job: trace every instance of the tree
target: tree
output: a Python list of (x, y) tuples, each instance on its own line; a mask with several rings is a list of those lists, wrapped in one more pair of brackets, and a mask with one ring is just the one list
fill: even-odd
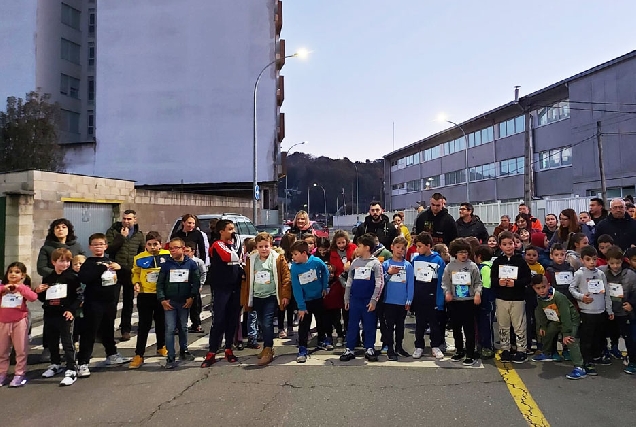
[(59, 172), (64, 171), (64, 155), (62, 147), (58, 144), (58, 127), (61, 116), (59, 105), (49, 103), (50, 95), (31, 92), (26, 95), (26, 99), (11, 97), (7, 98), (6, 111), (0, 113), (0, 172), (7, 172), (28, 169), (35, 169)]

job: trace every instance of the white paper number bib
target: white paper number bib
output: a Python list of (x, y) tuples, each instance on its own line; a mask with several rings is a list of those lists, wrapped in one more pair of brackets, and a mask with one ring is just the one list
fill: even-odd
[(269, 271), (257, 271), (255, 274), (255, 279), (254, 277), (255, 284), (263, 285), (265, 284), (269, 284), (271, 280), (271, 275)]
[(171, 269), (170, 272), (169, 281), (173, 283), (183, 283), (188, 282), (189, 276), (189, 270), (187, 269)]
[(1, 305), (2, 308), (20, 308), (23, 302), (23, 298), (22, 294), (16, 293), (9, 293), (2, 296)]
[(116, 274), (115, 272), (110, 270), (106, 270), (101, 276), (102, 280), (102, 286), (112, 286), (116, 284)]
[(604, 293), (605, 290), (603, 281), (599, 279), (590, 279), (587, 284), (588, 286), (588, 291), (593, 294), (597, 294)]
[(555, 279), (557, 284), (560, 285), (568, 285), (572, 282), (573, 278), (573, 273), (569, 271), (565, 271), (561, 272), (555, 272)]
[(146, 276), (146, 281), (149, 283), (157, 283), (158, 279), (159, 272), (157, 271), (150, 271), (152, 272), (148, 272)]
[(355, 269), (354, 279), (359, 280), (370, 280), (371, 276), (371, 268), (367, 267), (359, 267)]
[(317, 276), (316, 271), (315, 269), (312, 269), (308, 271), (299, 275), (299, 281), (301, 285), (305, 285), (309, 283), (313, 282), (317, 280)]
[(429, 263), (425, 261), (415, 261), (414, 265), (416, 280), (419, 281), (430, 283), (433, 279), (438, 277), (437, 272), (438, 264)]
[(518, 269), (520, 269), (516, 266), (505, 265), (501, 265), (500, 267), (499, 265), (499, 277), (505, 279), (509, 279), (516, 280), (518, 277)]
[(470, 274), (469, 272), (465, 272), (461, 271), (463, 272), (452, 272), (452, 284), (455, 285), (469, 285), (470, 283)]
[(46, 300), (53, 300), (65, 298), (67, 295), (67, 284), (57, 284), (49, 287), (46, 291), (46, 297), (45, 295)]
[(610, 283), (609, 286), (609, 291), (610, 297), (619, 298), (623, 298), (624, 294), (624, 292), (622, 284), (616, 283)]
[(390, 276), (390, 281), (393, 282), (397, 282), (406, 283), (406, 271), (404, 268), (400, 268), (399, 272), (395, 274)]
[(548, 308), (544, 308), (543, 310), (546, 316), (549, 321), (559, 322), (559, 318), (558, 314), (554, 309)]

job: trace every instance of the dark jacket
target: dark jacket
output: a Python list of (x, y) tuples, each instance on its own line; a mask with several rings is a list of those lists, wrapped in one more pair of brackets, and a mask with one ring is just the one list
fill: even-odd
[[(200, 275), (198, 265), (190, 257), (184, 257), (183, 261), (177, 261), (172, 258), (168, 258), (166, 262), (162, 264), (157, 281), (157, 297), (158, 301), (171, 300), (179, 302), (184, 302), (189, 298), (196, 298), (199, 292), (200, 282)], [(187, 277), (183, 282), (177, 281), (171, 281), (171, 271), (176, 270), (188, 270)]]
[(475, 237), (480, 240), (481, 243), (487, 243), (489, 235), (487, 229), (481, 221), (478, 216), (471, 215), (471, 221), (467, 223), (461, 218), (457, 219), (456, 224), (458, 237)]
[(191, 242), (195, 243), (196, 247), (194, 255), (199, 258), (205, 263), (207, 259), (207, 254), (205, 248), (205, 241), (202, 233), (199, 229), (195, 229), (190, 232), (186, 232), (180, 228), (178, 231), (173, 234), (170, 238), (178, 237), (184, 240), (184, 242)]
[(595, 224), (597, 227), (601, 221), (605, 220), (608, 216), (609, 215), (608, 211), (604, 208), (602, 208), (601, 216), (597, 218), (594, 218), (591, 213), (592, 212), (589, 213), (591, 219)]
[(614, 216), (610, 215), (604, 220), (597, 224), (596, 231), (596, 237), (605, 234), (609, 235), (613, 238), (616, 245), (620, 247), (624, 251), (631, 247), (631, 245), (636, 245), (636, 221), (634, 220), (626, 213), (624, 218), (615, 218)]
[(73, 240), (62, 243), (58, 241), (45, 240), (45, 241), (39, 252), (37, 262), (37, 271), (40, 276), (45, 277), (53, 273), (54, 269), (51, 260), (51, 255), (54, 250), (60, 248), (64, 248), (70, 250), (73, 256), (80, 254), (85, 254), (79, 242)]
[(457, 237), (457, 227), (455, 221), (446, 208), (444, 208), (436, 215), (433, 214), (430, 208), (419, 214), (416, 220), (416, 233), (418, 234), (424, 231), (428, 232), (432, 235), (434, 243), (443, 243), (447, 245)]
[(363, 223), (356, 228), (355, 238), (354, 240), (366, 233), (372, 233), (378, 236), (378, 239), (385, 247), (390, 248), (394, 238), (398, 236), (399, 234), (395, 226), (384, 213), (382, 214), (379, 222), (374, 222), (371, 215), (367, 215)]
[[(520, 254), (515, 253), (510, 259), (505, 255), (499, 256), (493, 263), (491, 270), (491, 286), (494, 291), (496, 298), (506, 301), (525, 301), (526, 289), (531, 283), (531, 271), (526, 262)], [(507, 287), (499, 285), (499, 267), (503, 265), (518, 266), (517, 280), (514, 280), (514, 287)]]
[(234, 246), (236, 245), (235, 241), (231, 242), (225, 242), (221, 240), (217, 240), (211, 247), (210, 266), (206, 279), (211, 289), (231, 292), (236, 291), (240, 291), (242, 277), (244, 272), (240, 264), (240, 253)]
[[(591, 227), (585, 224), (579, 224), (580, 232), (584, 234), (588, 237), (588, 243), (591, 245), (595, 245), (595, 238), (599, 234), (595, 234)], [(564, 241), (560, 238), (559, 233), (559, 228), (557, 228), (549, 242), (548, 247), (549, 249), (556, 243), (560, 243), (567, 247), (568, 245), (568, 240)]]
[(558, 226), (556, 230), (554, 231), (550, 231), (546, 224), (545, 226), (544, 224), (542, 231), (547, 237), (549, 242), (551, 240), (554, 234), (558, 231)]
[(120, 287), (115, 285), (109, 278), (103, 276), (111, 262), (110, 258), (104, 257), (89, 257), (81, 267), (78, 276), (79, 281), (87, 286), (84, 291), (84, 299), (87, 303), (91, 302), (110, 303), (117, 303), (119, 296)]
[(61, 284), (65, 284), (67, 289), (67, 295), (66, 298), (46, 300), (47, 291), (44, 291), (38, 294), (38, 299), (43, 303), (44, 316), (49, 317), (62, 316), (64, 312), (69, 311), (74, 315), (80, 304), (78, 296), (78, 290), (80, 283), (76, 275), (70, 268), (58, 275), (54, 270), (50, 275), (43, 278), (42, 283), (51, 286)]
[(140, 231), (137, 224), (134, 225), (134, 233), (129, 237), (125, 237), (121, 235), (122, 222), (117, 222), (106, 231), (108, 247), (106, 251), (110, 258), (127, 270), (132, 270), (134, 257), (145, 250), (145, 238), (143, 232)]

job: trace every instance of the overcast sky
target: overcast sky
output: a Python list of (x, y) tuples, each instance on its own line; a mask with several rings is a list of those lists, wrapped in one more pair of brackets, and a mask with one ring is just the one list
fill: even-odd
[(282, 37), (286, 39), (287, 54), (302, 46), (314, 51), (307, 60), (289, 59), (283, 69), (285, 88), (286, 137), (283, 143), (283, 150), (302, 140), (309, 143), (295, 148), (313, 155), (360, 160), (379, 158), (393, 150), (393, 123), (395, 123), (395, 149), (399, 148), (448, 127), (434, 120), (442, 111), (453, 121), (460, 122), (513, 100), (515, 85), (520, 85), (522, 96), (601, 63), (636, 49), (636, 0), (562, 0), (550, 2), (533, 2), (509, 0), (455, 1), (403, 0), (393, 2), (376, 0), (324, 0), (316, 1), (284, 0)]

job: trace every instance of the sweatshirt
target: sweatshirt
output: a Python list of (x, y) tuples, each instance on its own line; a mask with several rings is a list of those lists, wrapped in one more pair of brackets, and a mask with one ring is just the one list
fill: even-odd
[[(392, 304), (404, 306), (412, 304), (414, 289), (414, 272), (412, 264), (405, 260), (397, 261), (391, 259), (384, 262), (382, 266), (384, 274), (385, 292), (385, 297), (384, 302), (388, 304)], [(396, 274), (389, 274), (388, 270), (390, 266), (397, 266), (401, 270)]]
[(414, 273), (415, 277), (414, 292), (414, 297), (417, 295), (425, 298), (433, 296), (436, 301), (436, 309), (444, 311), (445, 302), (444, 293), (441, 287), (441, 280), (446, 266), (445, 262), (437, 252), (432, 252), (428, 255), (423, 255), (417, 254), (413, 260)]
[(291, 270), (291, 278), (293, 295), (296, 300), (299, 312), (308, 310), (305, 302), (323, 298), (323, 291), (327, 291), (329, 284), (329, 272), (326, 263), (310, 254), (306, 263), (292, 263)]
[(134, 257), (132, 272), (132, 284), (140, 283), (140, 289), (139, 293), (156, 293), (156, 286), (161, 265), (163, 265), (170, 257), (169, 250), (161, 249), (157, 255), (153, 255), (147, 251), (142, 252)]
[[(613, 314), (612, 303), (609, 293), (609, 288), (606, 276), (602, 271), (597, 268), (591, 270), (584, 267), (574, 273), (574, 278), (569, 288), (572, 295), (578, 302), (578, 305), (581, 312), (587, 314), (600, 314), (605, 312), (609, 315)], [(594, 299), (591, 303), (583, 303), (583, 297), (586, 293)]]
[[(521, 254), (515, 253), (510, 257), (503, 254), (494, 260), (491, 271), (491, 285), (495, 292), (495, 298), (506, 301), (525, 301), (525, 295), (526, 287), (530, 286), (531, 280), (531, 271)], [(500, 274), (506, 270), (512, 270), (513, 274), (516, 273), (516, 278), (513, 287), (502, 286), (499, 284)], [(509, 269), (505, 266), (516, 267), (516, 269)]]
[(233, 242), (225, 242), (217, 239), (210, 249), (211, 255), (210, 271), (208, 275), (209, 282), (212, 289), (232, 291), (240, 288), (243, 274), (243, 270), (240, 265), (240, 258), (238, 252), (233, 246)]
[(575, 301), (570, 292), (569, 287), (573, 279), (575, 270), (572, 267), (569, 262), (564, 262), (560, 264), (553, 263), (546, 271), (546, 276), (550, 285), (558, 292), (566, 296), (569, 300), (573, 302)]
[[(80, 285), (77, 275), (70, 269), (68, 269), (59, 274), (54, 271), (43, 279), (42, 283), (48, 285), (49, 289), (38, 294), (38, 299), (43, 303), (44, 317), (61, 317), (65, 311), (70, 311), (74, 316), (80, 305), (80, 300), (77, 291)], [(59, 286), (56, 288), (67, 295), (63, 298), (55, 299), (52, 294), (55, 290), (52, 286)]]
[(615, 275), (608, 266), (603, 266), (599, 268), (606, 276), (608, 282), (610, 298), (612, 302), (612, 308), (615, 316), (627, 316), (630, 314), (623, 309), (623, 302), (629, 302), (633, 307), (636, 297), (636, 274), (630, 269), (623, 268)]
[(4, 294), (4, 289), (8, 285), (0, 284), (0, 293), (1, 297), (0, 312), (0, 323), (8, 323), (17, 322), (27, 317), (29, 312), (26, 303), (27, 301), (32, 302), (37, 300), (37, 294), (29, 287), (23, 284), (18, 284), (15, 292)]
[(543, 298), (537, 297), (538, 303), (535, 313), (536, 320), (538, 329), (546, 330), (549, 322), (556, 322), (561, 323), (561, 329), (563, 336), (575, 336), (580, 322), (580, 317), (578, 312), (568, 298), (564, 295), (557, 291), (553, 291), (553, 295), (547, 298)]
[(116, 276), (115, 271), (109, 269), (109, 265), (113, 262), (107, 257), (92, 257), (87, 258), (82, 265), (78, 274), (78, 278), (80, 282), (86, 285), (84, 292), (84, 298), (85, 302), (116, 303), (119, 297), (119, 288), (116, 284)]
[(345, 291), (345, 304), (349, 304), (351, 299), (368, 301), (375, 305), (381, 296), (384, 284), (384, 278), (382, 266), (376, 257), (372, 257), (365, 259), (361, 258), (357, 258), (352, 262), (347, 280)]
[(470, 260), (463, 262), (453, 259), (446, 267), (442, 279), (442, 289), (445, 294), (451, 294), (454, 301), (474, 300), (475, 295), (481, 295), (482, 287), (481, 275), (478, 266)]
[(178, 261), (170, 257), (161, 266), (157, 282), (157, 297), (158, 301), (171, 300), (178, 302), (184, 302), (189, 298), (196, 298), (199, 293), (200, 281), (199, 269), (196, 263), (186, 255), (183, 260)]

